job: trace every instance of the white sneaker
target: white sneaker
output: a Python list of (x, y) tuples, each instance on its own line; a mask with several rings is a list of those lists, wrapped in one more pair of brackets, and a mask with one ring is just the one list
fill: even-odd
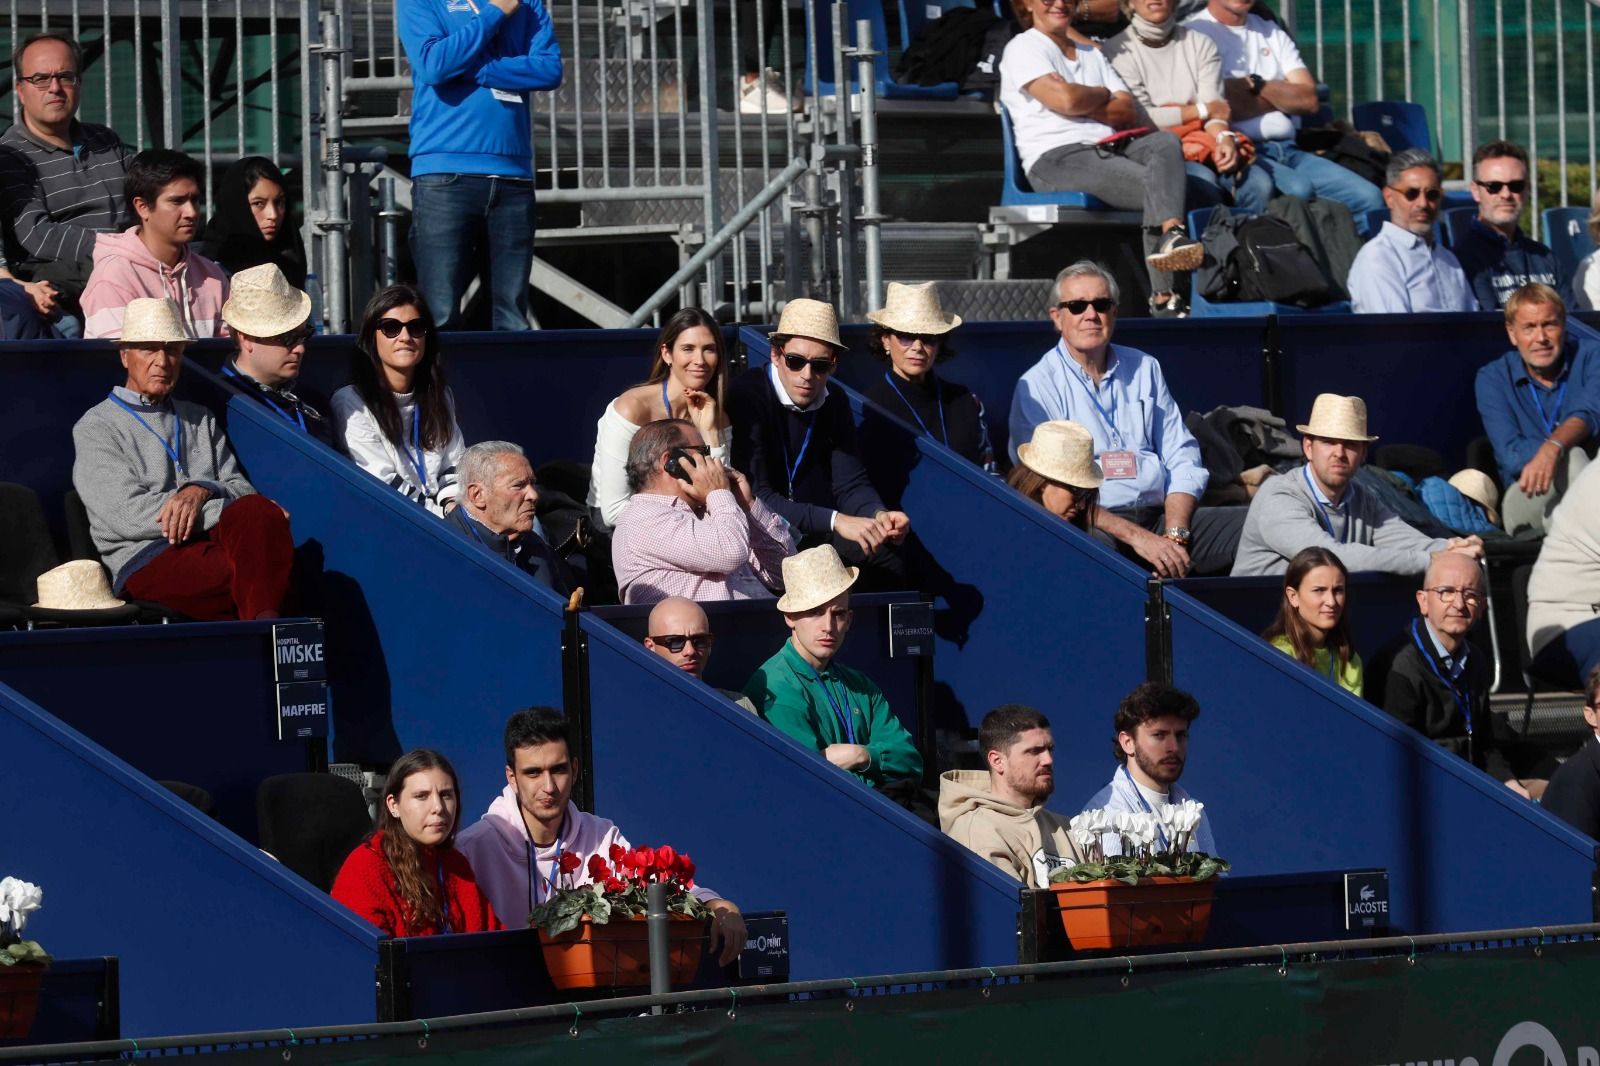
[(776, 71), (769, 68), (754, 81), (743, 84), (740, 91), (739, 110), (741, 114), (761, 114), (764, 110), (770, 115), (782, 115), (790, 110), (791, 104), (783, 92), (783, 81)]

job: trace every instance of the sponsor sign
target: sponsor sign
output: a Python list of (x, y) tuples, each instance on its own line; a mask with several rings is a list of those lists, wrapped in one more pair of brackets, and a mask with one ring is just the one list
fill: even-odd
[(273, 625), (275, 680), (279, 684), (327, 680), (324, 652), (324, 628), (321, 621)]
[(1345, 874), (1345, 896), (1346, 928), (1350, 930), (1373, 929), (1387, 929), (1389, 925), (1389, 885), (1387, 872), (1381, 870), (1352, 872)]
[(933, 605), (929, 603), (911, 603), (907, 604), (890, 604), (889, 609), (889, 653), (891, 657), (923, 657), (932, 655), (934, 646)]
[(277, 685), (277, 734), (279, 740), (324, 738), (328, 735), (329, 697), (327, 684), (321, 681)]

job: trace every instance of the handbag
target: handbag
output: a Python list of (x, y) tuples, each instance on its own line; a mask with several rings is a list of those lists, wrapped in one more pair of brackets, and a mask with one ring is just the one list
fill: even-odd
[[(1187, 162), (1201, 163), (1216, 171), (1215, 153), (1216, 143), (1215, 136), (1205, 130), (1203, 120), (1194, 119), (1173, 128), (1171, 132), (1179, 136), (1184, 157)], [(1253, 141), (1243, 134), (1234, 130), (1233, 135), (1237, 143), (1239, 164), (1235, 172), (1254, 162), (1256, 151)]]

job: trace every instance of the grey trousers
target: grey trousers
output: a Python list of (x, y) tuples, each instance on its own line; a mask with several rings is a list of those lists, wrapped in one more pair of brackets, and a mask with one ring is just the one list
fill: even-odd
[(1583, 444), (1571, 449), (1557, 465), (1551, 488), (1541, 496), (1530, 497), (1514, 482), (1505, 489), (1501, 506), (1501, 515), (1504, 529), (1509, 533), (1514, 533), (1520, 528), (1531, 528), (1539, 532), (1545, 532), (1554, 509), (1568, 488), (1590, 461)]
[[(1034, 191), (1047, 192), (1075, 191), (1088, 193), (1121, 210), (1142, 210), (1146, 256), (1154, 253), (1160, 241), (1160, 224), (1169, 219), (1184, 220), (1185, 170), (1180, 140), (1170, 132), (1155, 132), (1133, 140), (1125, 150), (1117, 154), (1095, 145), (1070, 145), (1050, 150), (1037, 160), (1027, 174)], [(1148, 268), (1153, 293), (1173, 291), (1172, 274)]]

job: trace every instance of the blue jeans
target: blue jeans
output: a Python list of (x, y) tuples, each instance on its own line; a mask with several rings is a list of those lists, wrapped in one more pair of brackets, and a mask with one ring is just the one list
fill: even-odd
[(412, 188), (413, 219), (409, 239), (420, 288), (442, 330), (460, 329), (460, 301), (479, 263), (487, 266), (486, 286), (492, 301), (492, 328), (496, 330), (526, 330), (530, 271), (532, 266), (536, 204), (532, 181), (498, 176), (435, 173), (414, 177)]
[(1260, 166), (1250, 165), (1241, 181), (1236, 174), (1222, 176), (1202, 164), (1185, 162), (1187, 207), (1193, 209), (1229, 201), (1239, 211), (1256, 214), (1264, 212), (1272, 194), (1272, 180)]
[(1350, 209), (1357, 229), (1364, 237), (1367, 233), (1366, 216), (1368, 211), (1384, 208), (1383, 196), (1377, 186), (1335, 162), (1301, 150), (1289, 140), (1259, 142), (1256, 167), (1265, 170), (1277, 192), (1308, 200), (1322, 198), (1339, 201)]

